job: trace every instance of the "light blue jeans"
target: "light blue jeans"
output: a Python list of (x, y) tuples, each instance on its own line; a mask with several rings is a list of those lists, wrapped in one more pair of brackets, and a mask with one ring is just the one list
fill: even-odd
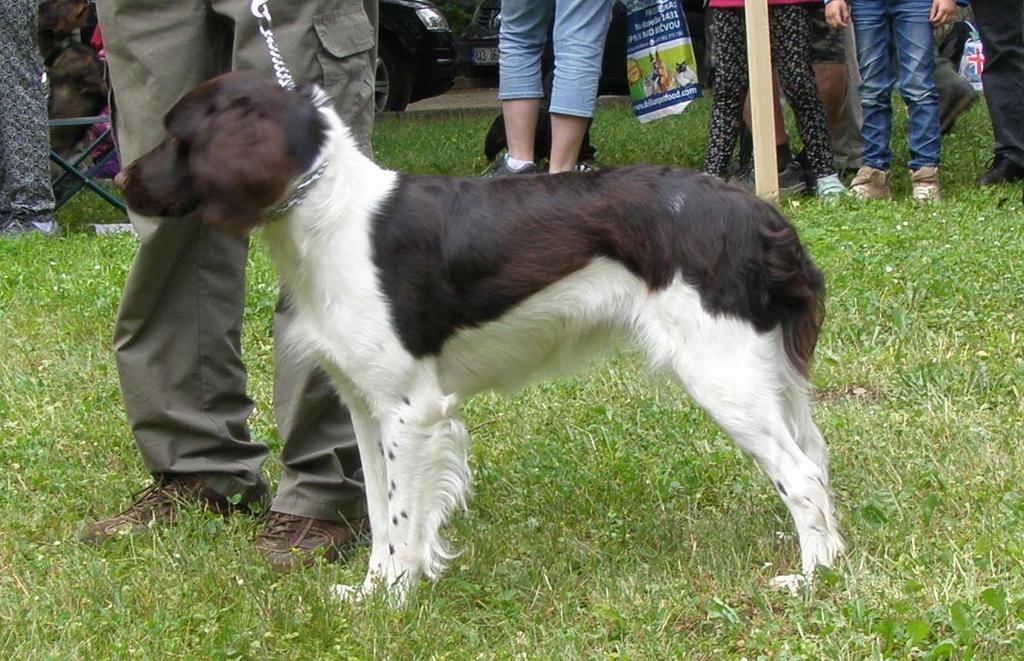
[(553, 12), (554, 22), (552, 34), (555, 66), (550, 109), (551, 113), (592, 118), (601, 71), (602, 58), (613, 0), (504, 0), (502, 4), (502, 19), (499, 44), (499, 98), (503, 100), (543, 98), (541, 63)]
[(851, 11), (855, 33), (861, 82), (860, 93), (863, 112), (863, 164), (881, 170), (888, 170), (893, 159), (890, 145), (892, 122), (891, 97), (895, 80), (893, 57), (894, 49), (899, 68), (898, 87), (909, 111), (908, 136), (911, 170), (938, 165), (941, 145), (937, 89), (933, 81), (934, 51), (932, 27), (928, 21), (932, 0), (852, 0)]

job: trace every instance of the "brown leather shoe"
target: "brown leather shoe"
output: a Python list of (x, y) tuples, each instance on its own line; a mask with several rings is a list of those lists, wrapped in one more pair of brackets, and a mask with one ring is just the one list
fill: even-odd
[[(135, 501), (117, 516), (93, 522), (87, 525), (81, 533), (82, 542), (97, 544), (122, 536), (147, 532), (154, 526), (171, 526), (177, 523), (180, 511), (186, 509), (205, 509), (226, 515), (236, 510), (249, 511), (249, 504), (234, 505), (226, 498), (213, 490), (203, 486), (199, 478), (191, 475), (163, 475), (155, 477), (153, 483), (135, 495)], [(260, 499), (267, 497), (264, 492)]]
[(274, 569), (283, 573), (301, 567), (310, 567), (320, 555), (330, 562), (337, 561), (345, 549), (355, 544), (369, 528), (367, 518), (354, 519), (350, 522), (338, 522), (306, 517), (270, 510), (264, 529), (254, 542), (254, 546)]

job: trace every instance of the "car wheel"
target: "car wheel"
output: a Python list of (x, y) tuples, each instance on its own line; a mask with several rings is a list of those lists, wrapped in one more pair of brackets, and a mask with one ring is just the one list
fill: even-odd
[(402, 64), (392, 49), (382, 42), (378, 46), (378, 52), (375, 87), (375, 107), (378, 113), (385, 110), (394, 111), (403, 111), (410, 101), (412, 84), (407, 72), (403, 70)]

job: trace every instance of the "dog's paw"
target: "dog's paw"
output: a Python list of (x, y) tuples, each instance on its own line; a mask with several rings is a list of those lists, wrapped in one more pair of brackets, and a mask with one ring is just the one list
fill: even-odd
[(352, 586), (340, 584), (335, 584), (331, 589), (332, 597), (340, 601), (347, 603), (359, 603), (365, 598), (366, 594), (362, 589)]
[(770, 580), (770, 586), (775, 590), (787, 590), (792, 594), (798, 594), (801, 587), (810, 583), (809, 579), (803, 574), (792, 574), (790, 575), (780, 575), (775, 577)]
[(409, 591), (408, 582), (401, 576), (397, 579), (390, 582), (385, 582), (384, 578), (375, 574), (370, 574), (362, 585), (358, 587), (340, 584), (334, 585), (331, 589), (332, 597), (346, 603), (355, 604), (361, 603), (373, 598), (382, 598), (392, 609), (399, 609), (404, 605)]

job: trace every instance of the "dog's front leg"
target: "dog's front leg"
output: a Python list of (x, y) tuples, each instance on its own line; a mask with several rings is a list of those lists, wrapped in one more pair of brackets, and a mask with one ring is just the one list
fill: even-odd
[[(364, 485), (372, 539), (368, 575), (384, 575), (386, 571), (385, 567), (390, 557), (389, 550), (390, 545), (388, 519), (387, 484), (387, 476), (381, 437), (381, 426), (373, 416), (364, 402), (355, 398), (346, 398), (356, 437), (363, 471)], [(366, 592), (366, 583), (360, 590), (343, 584), (334, 586), (334, 591), (337, 596), (346, 600), (363, 598)]]
[(421, 575), (436, 579), (453, 556), (448, 550), (440, 530), (454, 508), (464, 505), (470, 482), (470, 474), (467, 462), (468, 435), (455, 414), (455, 398), (444, 395), (435, 387), (412, 388), (382, 420), (383, 459), (386, 467), (387, 481), (386, 500), (388, 507), (387, 558), (380, 573), (372, 563), (363, 590), (386, 587), (392, 598), (400, 602)]

